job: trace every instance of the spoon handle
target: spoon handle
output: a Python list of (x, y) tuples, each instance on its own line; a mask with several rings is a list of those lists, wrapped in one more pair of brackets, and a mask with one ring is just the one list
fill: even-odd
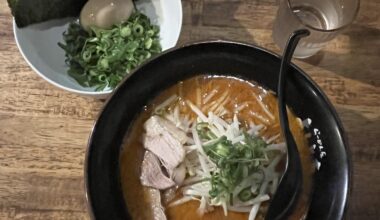
[(296, 204), (299, 195), (302, 190), (302, 172), (301, 165), (296, 143), (290, 130), (285, 99), (286, 101), (286, 89), (287, 73), (294, 52), (300, 39), (311, 34), (308, 30), (295, 30), (290, 36), (287, 43), (281, 63), (277, 90), (279, 110), (279, 117), (281, 128), (287, 144), (287, 162), (285, 172), (281, 180), (277, 190), (271, 201), (268, 211), (265, 218), (267, 220), (282, 220), (288, 217)]
[[(296, 146), (295, 142), (290, 130), (287, 112), (285, 100), (286, 100), (286, 86), (288, 70), (293, 54), (297, 46), (300, 39), (309, 35), (311, 33), (305, 29), (301, 29), (293, 32), (290, 36), (287, 43), (281, 63), (279, 77), (277, 94), (278, 96), (279, 114), (281, 116), (279, 117), (281, 128), (284, 133), (285, 138), (287, 143), (290, 142), (294, 146)], [(288, 154), (293, 154), (289, 156), (297, 155), (298, 157), (298, 152), (297, 148), (292, 148), (288, 150)], [(289, 163), (293, 161), (288, 161)], [(293, 158), (295, 157), (290, 157)]]

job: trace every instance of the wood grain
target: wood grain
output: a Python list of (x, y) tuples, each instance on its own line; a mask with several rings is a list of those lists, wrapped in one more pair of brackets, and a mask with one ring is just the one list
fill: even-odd
[[(0, 0), (0, 219), (88, 219), (83, 188), (83, 166), (87, 140), (94, 121), (103, 103), (102, 101), (69, 93), (54, 87), (36, 75), (28, 66), (19, 53), (13, 37), (11, 15), (5, 0)], [(354, 180), (347, 219), (358, 220), (376, 220), (380, 218), (380, 82), (380, 0), (362, 0), (358, 18), (346, 31), (331, 42), (318, 54), (306, 60), (295, 60), (318, 84), (326, 93), (338, 111), (348, 136), (354, 165)], [(224, 39), (248, 42), (279, 52), (271, 37), (272, 24), (277, 8), (277, 0), (183, 0), (184, 18), (179, 44), (209, 39)]]

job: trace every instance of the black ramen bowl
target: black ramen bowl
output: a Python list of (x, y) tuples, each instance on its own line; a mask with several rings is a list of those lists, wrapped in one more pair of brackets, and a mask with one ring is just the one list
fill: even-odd
[[(170, 50), (156, 57), (143, 65), (121, 84), (109, 99), (101, 113), (94, 127), (90, 138), (87, 152), (85, 173), (88, 204), (92, 217), (96, 219), (114, 219), (130, 219), (122, 192), (119, 163), (119, 158), (123, 139), (129, 126), (131, 126), (134, 119), (142, 110), (145, 105), (162, 91), (182, 80), (201, 74), (211, 74), (233, 76), (243, 79), (255, 81), (267, 88), (276, 91), (280, 61), (279, 56), (255, 46), (240, 43), (217, 41), (213, 42), (198, 43)], [(316, 147), (315, 156), (321, 165), (314, 175), (314, 187), (307, 219), (316, 220), (342, 219), (346, 209), (351, 179), (350, 174), (350, 160), (347, 143), (342, 126), (332, 105), (317, 85), (297, 66), (292, 65), (289, 74), (290, 79), (287, 85), (287, 105), (291, 107), (297, 116), (303, 119), (309, 118), (312, 120), (310, 131), (314, 136), (311, 141), (316, 142), (316, 134), (323, 144), (323, 152)]]

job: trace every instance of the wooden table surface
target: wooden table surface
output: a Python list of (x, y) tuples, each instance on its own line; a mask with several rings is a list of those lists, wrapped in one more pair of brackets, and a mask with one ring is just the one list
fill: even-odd
[[(35, 74), (23, 59), (16, 46), (12, 30), (12, 18), (5, 0), (0, 0), (0, 219), (88, 219), (83, 186), (83, 168), (87, 139), (95, 119), (103, 103), (102, 101), (73, 94), (54, 87)], [(354, 180), (347, 219), (368, 220), (380, 219), (380, 58), (380, 0), (362, 0), (358, 18), (348, 30), (333, 41), (322, 51), (315, 56), (306, 60), (295, 60), (296, 64), (303, 68), (323, 89), (335, 106), (342, 120), (348, 136), (354, 164), (353, 176)], [(209, 39), (229, 39), (252, 43), (279, 52), (271, 37), (271, 30), (277, 7), (276, 0), (183, 0), (184, 15), (182, 31), (179, 43)]]

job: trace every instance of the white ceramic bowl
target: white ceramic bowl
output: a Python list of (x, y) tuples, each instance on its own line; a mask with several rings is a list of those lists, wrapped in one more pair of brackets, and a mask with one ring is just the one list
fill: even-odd
[[(67, 74), (68, 67), (65, 63), (65, 52), (58, 46), (57, 42), (63, 42), (62, 33), (68, 28), (68, 23), (75, 18), (68, 18), (66, 19), (54, 20), (34, 25), (31, 25), (24, 28), (19, 28), (13, 22), (14, 33), (17, 45), (22, 55), (26, 61), (37, 74), (52, 84), (58, 87), (68, 91), (84, 95), (99, 97), (105, 97), (112, 92), (112, 90), (104, 91), (97, 91), (93, 88), (83, 87)], [(166, 50), (175, 46), (180, 34), (182, 23), (182, 9), (181, 0), (140, 0), (136, 2), (138, 9), (149, 17), (153, 23), (160, 26), (160, 34), (162, 49)]]

